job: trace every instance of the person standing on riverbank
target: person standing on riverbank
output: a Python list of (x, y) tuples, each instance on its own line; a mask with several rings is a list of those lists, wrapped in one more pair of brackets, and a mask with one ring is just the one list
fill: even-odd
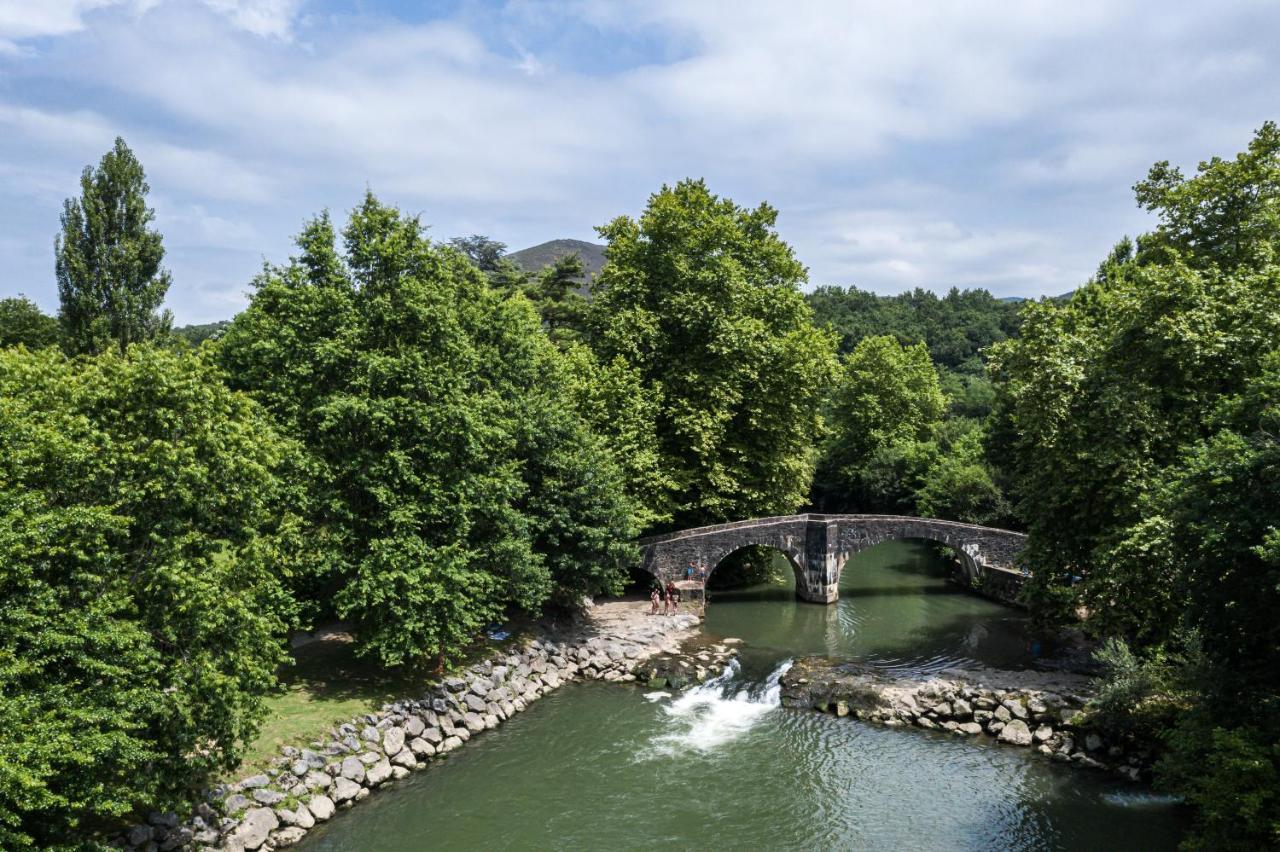
[(655, 585), (651, 591), (650, 599), (651, 601), (651, 608), (650, 615), (657, 615), (661, 596), (661, 592), (658, 586)]

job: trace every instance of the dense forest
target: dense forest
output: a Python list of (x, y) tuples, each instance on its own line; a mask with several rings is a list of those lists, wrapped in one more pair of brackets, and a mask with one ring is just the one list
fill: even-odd
[(986, 424), (996, 395), (986, 371), (986, 354), (993, 345), (1018, 334), (1020, 303), (998, 300), (987, 292), (950, 290), (943, 298), (920, 289), (897, 296), (881, 296), (852, 288), (820, 287), (808, 296), (816, 323), (837, 333), (843, 375), (826, 402), (827, 434), (818, 447), (820, 454), (812, 495), (813, 506), (825, 511), (912, 514), (1007, 527), (1017, 526), (997, 472), (985, 459)]
[(1028, 603), (1046, 631), (1074, 624), (1098, 639), (1109, 676), (1092, 712), (1113, 731), (1164, 743), (1157, 779), (1197, 808), (1192, 848), (1260, 848), (1280, 842), (1280, 312), (1280, 131), (1268, 123), (1237, 158), (1208, 160), (1190, 177), (1161, 162), (1134, 189), (1158, 227), (1117, 247), (1072, 297), (1014, 304), (977, 290), (885, 296), (828, 286), (803, 295), (806, 269), (777, 234), (771, 206), (741, 207), (693, 179), (656, 191), (641, 214), (602, 224), (606, 263), (584, 298), (575, 257), (529, 273), (484, 236), (437, 243), (419, 220), (367, 194), (341, 223), (323, 211), (301, 226), (294, 255), (264, 268), (245, 311), (227, 323), (176, 330), (162, 304), (170, 281), (142, 167), (122, 140), (85, 174), (63, 211), (55, 265), (61, 311), (50, 318), (24, 297), (0, 301), (0, 716), (0, 847), (77, 848), (141, 812), (181, 804), (219, 772), (234, 767), (260, 721), (292, 630), (344, 618), (369, 666), (435, 669), (455, 658), (486, 622), (621, 590), (641, 533), (803, 509), (917, 514), (1027, 530)]

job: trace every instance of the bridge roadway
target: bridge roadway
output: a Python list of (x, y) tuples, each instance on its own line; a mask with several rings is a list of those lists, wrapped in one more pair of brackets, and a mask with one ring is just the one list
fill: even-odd
[(694, 580), (701, 585), (726, 556), (744, 547), (755, 545), (776, 549), (786, 555), (795, 573), (797, 597), (812, 602), (831, 603), (837, 600), (841, 572), (851, 555), (882, 542), (897, 539), (925, 539), (946, 545), (956, 552), (966, 579), (1000, 597), (1013, 597), (1023, 578), (1014, 562), (1026, 543), (1025, 534), (957, 522), (901, 516), (871, 515), (831, 515), (807, 513), (756, 519), (695, 528), (641, 539), (642, 567), (661, 581), (683, 581), (691, 561), (699, 571)]

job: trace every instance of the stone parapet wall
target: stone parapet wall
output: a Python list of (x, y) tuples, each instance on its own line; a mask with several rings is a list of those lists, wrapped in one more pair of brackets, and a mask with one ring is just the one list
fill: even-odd
[[(641, 539), (642, 568), (662, 581), (682, 579), (691, 562), (703, 581), (726, 556), (746, 546), (770, 547), (786, 555), (795, 573), (797, 597), (808, 601), (831, 603), (837, 599), (840, 576), (848, 560), (860, 551), (886, 541), (906, 539), (930, 540), (952, 548), (963, 566), (966, 580), (1001, 601), (1016, 598), (1015, 582), (1006, 575), (1017, 574), (1016, 561), (1026, 543), (1024, 534), (957, 522), (899, 516), (863, 515), (830, 515), (809, 513), (790, 516), (779, 516), (704, 527)], [(981, 585), (998, 570), (989, 590)]]

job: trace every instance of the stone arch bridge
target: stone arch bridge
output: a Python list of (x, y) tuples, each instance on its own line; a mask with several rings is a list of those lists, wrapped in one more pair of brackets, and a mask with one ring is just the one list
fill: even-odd
[(795, 573), (797, 597), (807, 601), (830, 603), (837, 600), (840, 575), (849, 557), (864, 549), (894, 539), (926, 539), (954, 549), (966, 580), (992, 596), (1008, 600), (1015, 599), (1025, 577), (1014, 564), (1025, 543), (1025, 535), (1011, 531), (949, 521), (900, 516), (872, 515), (829, 515), (808, 513), (755, 519), (696, 528), (641, 539), (642, 567), (661, 581), (685, 581), (686, 568), (691, 562), (701, 570), (695, 580), (700, 586), (722, 560), (735, 551), (751, 545), (773, 548), (786, 555)]

